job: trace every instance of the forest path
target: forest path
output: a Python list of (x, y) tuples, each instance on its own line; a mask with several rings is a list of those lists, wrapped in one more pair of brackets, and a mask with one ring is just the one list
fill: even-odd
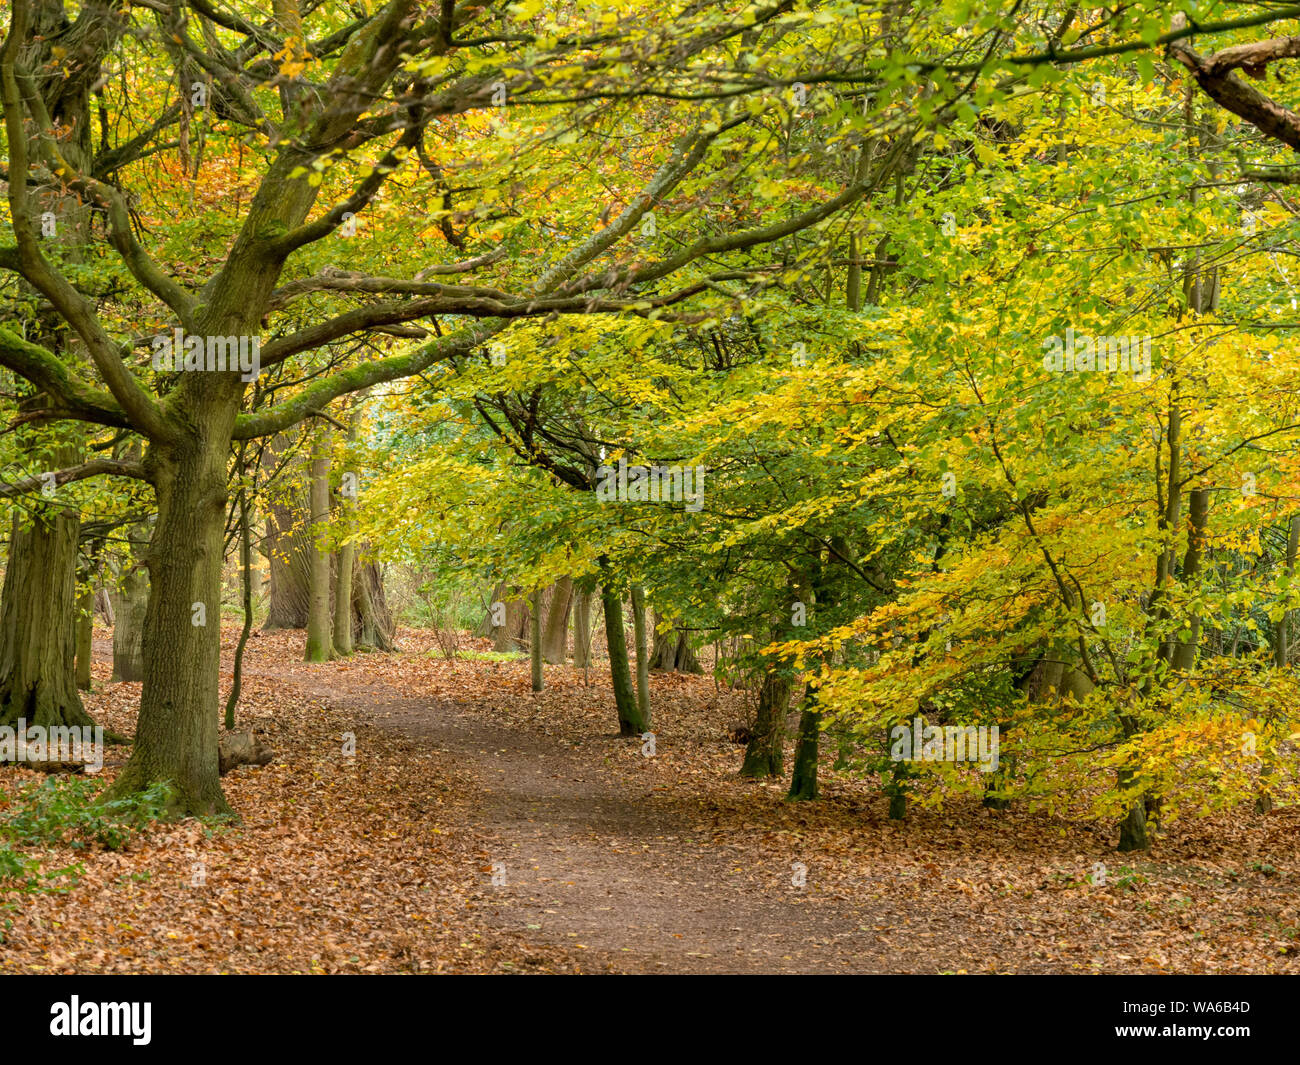
[[(375, 727), (432, 746), (467, 797), (472, 825), (506, 883), (495, 887), (486, 868), (466, 872), (483, 883), (476, 909), (493, 925), (575, 951), (587, 972), (662, 973), (809, 973), (892, 972), (914, 968), (886, 949), (871, 929), (896, 918), (866, 913), (850, 899), (795, 888), (788, 863), (757, 871), (750, 855), (709, 836), (707, 803), (692, 794), (692, 780), (668, 788), (624, 770), (610, 752), (629, 741), (610, 736), (575, 742), (487, 720), (466, 703), (411, 697), (384, 682), (306, 667), (264, 673)], [(935, 971), (932, 959), (916, 958), (917, 971)]]

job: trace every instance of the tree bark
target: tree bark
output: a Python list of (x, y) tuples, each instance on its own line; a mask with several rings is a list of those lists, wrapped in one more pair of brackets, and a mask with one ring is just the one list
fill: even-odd
[(76, 658), (75, 662), (76, 682), (78, 689), (85, 691), (91, 690), (92, 684), (91, 666), (93, 647), (93, 629), (95, 590), (88, 586), (78, 597), (76, 623)]
[(593, 595), (593, 588), (589, 582), (584, 581), (577, 589), (574, 598), (574, 618), (573, 657), (575, 667), (588, 668), (591, 664), (591, 642), (592, 626), (591, 607)]
[(687, 633), (675, 627), (661, 633), (656, 624), (653, 639), (653, 648), (650, 659), (650, 670), (667, 672), (678, 671), (698, 674), (703, 672), (703, 668), (690, 646)]
[(741, 777), (756, 779), (781, 776), (783, 772), (784, 746), (786, 719), (793, 682), (784, 670), (770, 665), (765, 672), (760, 692), (757, 716), (752, 737), (747, 746), (740, 773)]
[(63, 510), (41, 509), (25, 524), (20, 513), (15, 513), (10, 540), (10, 557), (0, 598), (0, 724), (15, 727), (21, 717), (30, 726), (94, 726), (78, 695), (74, 669), (76, 630), (75, 562), (80, 521), (72, 514)]
[(818, 764), (820, 721), (820, 712), (817, 706), (815, 689), (809, 684), (805, 691), (805, 699), (799, 722), (793, 774), (787, 798), (791, 800), (812, 800), (818, 796)]
[(386, 652), (396, 651), (396, 627), (384, 595), (382, 572), (378, 564), (369, 561), (355, 568), (353, 582), (354, 612), (357, 628), (356, 644), (361, 647)]
[(233, 662), (232, 684), (225, 706), (225, 728), (232, 731), (235, 726), (235, 711), (241, 694), (243, 658), (253, 621), (252, 606), (251, 537), (247, 491), (242, 485), (239, 494), (241, 573), (243, 623)]
[(329, 518), (329, 436), (325, 427), (316, 427), (313, 439), (310, 473), (311, 524), (309, 534), (309, 604), (307, 634), (304, 657), (307, 662), (325, 662), (333, 657), (330, 609), (330, 559), (321, 542), (327, 530)]
[(544, 681), (543, 674), (541, 607), (541, 592), (540, 588), (534, 591), (530, 622), (530, 649), (531, 681), (532, 691), (539, 692), (543, 690)]
[[(273, 489), (267, 507), (265, 547), (270, 577), (270, 598), (267, 618), (263, 626), (266, 631), (306, 628), (311, 600), (310, 591), (311, 546), (309, 532), (311, 520), (309, 493), (302, 490), (297, 480), (297, 463), (293, 468), (282, 472), (282, 482)], [(267, 453), (275, 460), (289, 449), (289, 439), (282, 433), (272, 441)]]
[(227, 465), (237, 404), (232, 397), (221, 403), (221, 393), (238, 387), (214, 373), (195, 383), (186, 412), (192, 429), (162, 445), (154, 444), (144, 462), (158, 500), (158, 514), (147, 560), (150, 583), (143, 642), (144, 676), (137, 730), (131, 757), (108, 793), (112, 797), (132, 795), (164, 781), (173, 788), (172, 808), (180, 815), (233, 814), (221, 790), (218, 766), (220, 599), (227, 489)]
[(113, 597), (115, 601), (115, 622), (113, 632), (113, 682), (141, 682), (144, 676), (143, 653), (143, 635), (149, 590), (149, 584), (146, 563), (149, 540), (149, 527), (143, 523), (133, 527), (128, 534), (129, 548)]
[(610, 661), (611, 679), (619, 721), (620, 736), (638, 736), (649, 730), (649, 717), (643, 714), (638, 704), (631, 674), (623, 618), (623, 607), (620, 595), (610, 584), (604, 584), (601, 591), (605, 617), (606, 636)]
[(352, 590), (354, 565), (356, 550), (354, 543), (344, 543), (336, 554), (336, 577), (334, 595), (333, 641), (335, 653), (344, 657), (353, 654), (353, 595)]
[(634, 584), (631, 589), (631, 598), (633, 614), (634, 638), (636, 658), (636, 682), (638, 707), (643, 717), (648, 721), (650, 717), (650, 701), (648, 680), (649, 672), (649, 657), (646, 618), (646, 607), (644, 589), (638, 584)]
[(557, 581), (554, 586), (542, 636), (542, 652), (544, 660), (550, 664), (564, 664), (567, 660), (567, 651), (569, 620), (573, 604), (573, 580), (566, 576)]

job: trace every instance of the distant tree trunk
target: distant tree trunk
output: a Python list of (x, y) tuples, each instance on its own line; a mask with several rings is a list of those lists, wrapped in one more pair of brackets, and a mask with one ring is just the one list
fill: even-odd
[(545, 662), (552, 664), (564, 664), (567, 660), (567, 649), (569, 621), (573, 603), (573, 583), (571, 578), (566, 576), (557, 581), (553, 587), (550, 603), (542, 636), (542, 652)]
[(484, 616), (473, 635), (480, 637), (491, 637), (496, 642), (497, 631), (504, 626), (493, 624), (493, 604), (500, 602), (504, 605), (507, 587), (504, 581), (498, 581), (495, 585), (489, 598)]
[(661, 633), (655, 625), (653, 648), (650, 659), (650, 670), (667, 672), (676, 671), (695, 673), (703, 673), (703, 668), (690, 646), (687, 633), (675, 627)]
[(788, 800), (814, 800), (818, 794), (818, 782), (817, 778), (820, 725), (820, 717), (815, 690), (810, 683), (806, 688), (803, 708), (800, 717), (793, 773)]
[(110, 593), (106, 587), (101, 586), (96, 591), (94, 604), (95, 610), (101, 617), (105, 625), (111, 627), (115, 625), (115, 612)]
[(310, 601), (307, 623), (307, 635), (304, 659), (309, 662), (326, 662), (333, 656), (330, 609), (330, 555), (320, 546), (329, 520), (329, 436), (326, 428), (318, 427), (314, 433), (311, 462), (310, 497), (311, 508), (309, 585)]
[(29, 516), (16, 513), (12, 525), (9, 561), (0, 598), (0, 724), (15, 726), (21, 717), (31, 726), (73, 725), (94, 726), (78, 695), (74, 671), (75, 652), (76, 554), (80, 522), (71, 512), (43, 510)]
[(88, 587), (79, 595), (77, 603), (76, 634), (76, 683), (79, 690), (90, 691), (92, 686), (91, 664), (93, 647), (93, 630), (95, 593), (93, 588)]
[(356, 550), (355, 543), (346, 543), (341, 546), (336, 554), (337, 567), (334, 596), (333, 641), (335, 653), (342, 656), (350, 656), (353, 652), (353, 597), (352, 593), (353, 573)]
[[(240, 487), (238, 504), (240, 519), (240, 546), (243, 622), (239, 639), (234, 656), (232, 684), (225, 706), (225, 727), (228, 731), (235, 729), (235, 712), (242, 689), (242, 670), (244, 653), (251, 630), (253, 617), (252, 610), (251, 535), (246, 488)], [(244, 447), (241, 443), (241, 466), (243, 458)]]
[(610, 584), (604, 584), (601, 590), (605, 619), (606, 637), (610, 661), (611, 679), (619, 720), (620, 736), (638, 736), (649, 730), (649, 718), (642, 713), (637, 700), (630, 669), (623, 619), (623, 609), (620, 595)]
[(793, 682), (783, 669), (770, 666), (765, 672), (759, 696), (758, 710), (752, 738), (747, 746), (740, 773), (741, 777), (757, 779), (782, 776), (783, 772), (784, 744), (786, 726), (785, 721)]
[(592, 627), (591, 608), (593, 589), (589, 582), (584, 581), (579, 586), (574, 597), (574, 620), (573, 657), (575, 667), (588, 668), (591, 664), (591, 639)]
[(634, 639), (636, 658), (636, 682), (638, 707), (644, 719), (648, 721), (650, 717), (650, 701), (648, 680), (649, 672), (649, 656), (646, 621), (646, 607), (644, 591), (641, 585), (635, 583), (631, 589), (631, 598), (633, 613)]
[[(268, 614), (263, 626), (264, 631), (306, 628), (310, 606), (310, 576), (311, 558), (309, 528), (311, 519), (309, 493), (303, 490), (298, 480), (300, 464), (296, 460), (279, 473), (279, 483), (272, 486), (267, 508), (264, 553), (268, 560), (270, 587)], [(290, 449), (291, 439), (282, 434), (275, 437), (268, 450), (272, 459), (277, 461)]]
[(534, 590), (530, 622), (530, 648), (531, 680), (532, 690), (537, 693), (543, 690), (544, 681), (543, 674), (541, 589)]
[(138, 525), (130, 534), (132, 548), (119, 580), (119, 588), (114, 592), (116, 620), (113, 635), (113, 682), (141, 682), (144, 674), (143, 647), (144, 625), (148, 599), (149, 579), (142, 555), (148, 544), (148, 529)]
[[(1117, 849), (1121, 852), (1129, 852), (1149, 849), (1146, 819), (1146, 805), (1141, 796), (1128, 810), (1120, 825), (1120, 835)], [(1131, 771), (1121, 769), (1118, 774), (1118, 782), (1121, 787), (1126, 786), (1132, 779)]]
[(354, 643), (360, 647), (387, 652), (397, 651), (396, 628), (392, 614), (385, 600), (382, 571), (377, 563), (369, 562), (355, 566), (352, 584), (354, 608)]
[(504, 601), (505, 609), (505, 624), (494, 632), (494, 648), (501, 652), (517, 651), (523, 648), (530, 625), (530, 612), (527, 601), (520, 596), (517, 588), (510, 588), (510, 597)]

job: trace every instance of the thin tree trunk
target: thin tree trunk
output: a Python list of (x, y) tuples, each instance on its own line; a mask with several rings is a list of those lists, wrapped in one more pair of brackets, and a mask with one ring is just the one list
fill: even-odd
[(350, 656), (353, 652), (353, 629), (352, 592), (353, 576), (356, 548), (354, 543), (349, 542), (341, 545), (336, 555), (337, 565), (334, 600), (333, 641), (335, 653), (341, 656)]
[(611, 679), (619, 721), (620, 736), (639, 736), (649, 730), (649, 717), (640, 711), (630, 669), (623, 618), (622, 600), (617, 591), (608, 583), (600, 588), (605, 617), (606, 637), (610, 661)]
[(537, 588), (533, 594), (532, 609), (530, 613), (530, 646), (531, 680), (532, 691), (539, 692), (543, 690), (544, 683), (543, 670), (541, 606), (541, 589)]
[(93, 648), (93, 627), (95, 591), (89, 587), (82, 592), (77, 601), (76, 634), (76, 684), (79, 689), (85, 691), (91, 690), (92, 684), (91, 664)]
[(330, 609), (330, 560), (321, 542), (326, 532), (329, 519), (329, 435), (327, 429), (322, 426), (316, 428), (313, 439), (310, 480), (311, 521), (309, 555), (309, 588), (310, 600), (304, 660), (310, 662), (325, 662), (333, 657)]
[(591, 607), (593, 595), (593, 589), (590, 583), (584, 581), (578, 588), (575, 595), (574, 610), (573, 658), (575, 667), (589, 668), (591, 661), (591, 642), (592, 626)]
[(636, 681), (638, 706), (643, 717), (648, 721), (650, 717), (649, 672), (649, 655), (646, 620), (646, 608), (644, 590), (639, 584), (634, 584), (631, 589), (636, 660)]
[(225, 729), (231, 730), (235, 729), (235, 712), (242, 689), (242, 669), (244, 652), (251, 632), (253, 618), (252, 603), (251, 540), (246, 490), (241, 486), (239, 497), (241, 548), (243, 625), (234, 656), (232, 685), (225, 707)]

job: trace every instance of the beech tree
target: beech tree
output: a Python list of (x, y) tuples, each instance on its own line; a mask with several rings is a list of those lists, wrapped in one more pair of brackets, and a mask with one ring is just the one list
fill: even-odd
[[(740, 172), (767, 153), (763, 116), (773, 105), (746, 106), (748, 96), (776, 96), (796, 79), (779, 49), (754, 68), (766, 28), (777, 43), (790, 33), (784, 3), (703, 8), (688, 4), (651, 22), (634, 6), (612, 6), (563, 30), (533, 1), (508, 8), (393, 0), (357, 17), (288, 0), (260, 22), (208, 1), (84, 5), (73, 27), (104, 32), (109, 47), (46, 59), (23, 54), (45, 8), (14, 0), (0, 60), (13, 245), (0, 248), (0, 264), (37, 290), (77, 340), (78, 359), (7, 329), (0, 330), (0, 362), (50, 398), (46, 418), (128, 431), (145, 440), (144, 458), (111, 471), (148, 481), (156, 496), (157, 516), (146, 561), (150, 583), (143, 644), (144, 688), (134, 748), (113, 789), (120, 795), (170, 781), (179, 813), (227, 813), (217, 768), (219, 609), (222, 534), (233, 443), (279, 434), (338, 399), (476, 351), (516, 319), (566, 313), (649, 313), (672, 306), (745, 271), (712, 266), (719, 256), (770, 243), (823, 222), (865, 193), (860, 179), (791, 209), (747, 213), (686, 245), (639, 246), (658, 211), (697, 213), (730, 193), (716, 168)], [(219, 150), (243, 161), (226, 224), (205, 235), (208, 254), (195, 261), (139, 232), (132, 218), (139, 186), (173, 143), (182, 173), (198, 172)], [(42, 238), (34, 197), (57, 186), (104, 222), (96, 250), (111, 254), (139, 309), (124, 318), (104, 312), (63, 257)], [(635, 151), (643, 176), (636, 186), (574, 205), (558, 223), (546, 220), (545, 174), (586, 163), (592, 137), (600, 142), (637, 107), (659, 116), (661, 133)], [(404, 249), (402, 276), (378, 272), (384, 256), (356, 256), (361, 269), (336, 268), (358, 223), (379, 234), (401, 230), (383, 194), (394, 178), (416, 166), (435, 207), (428, 219), (441, 241)], [(133, 73), (121, 89), (132, 119), (105, 129), (93, 156), (78, 156), (38, 84), (69, 78), (108, 94), (104, 64), (120, 57)], [(363, 355), (281, 391), (254, 411), (248, 402), (253, 377), (341, 339), (370, 337), (380, 330), (405, 341), (397, 354)], [(174, 334), (228, 353), (237, 340), (261, 350), (254, 376), (221, 362), (138, 362), (134, 349)], [(542, 225), (567, 233), (566, 248), (536, 237)], [(103, 472), (83, 463), (57, 472), (66, 479)], [(490, 284), (448, 281), (491, 270)], [(84, 115), (71, 132), (88, 137)], [(693, 178), (689, 199), (673, 198)]]

